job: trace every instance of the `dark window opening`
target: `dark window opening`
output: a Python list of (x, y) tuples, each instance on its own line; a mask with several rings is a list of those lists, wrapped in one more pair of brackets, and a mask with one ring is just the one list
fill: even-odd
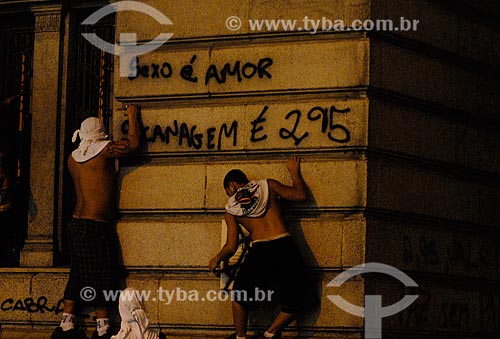
[(34, 18), (30, 13), (18, 16), (6, 16), (0, 17), (0, 59), (2, 63), (0, 70), (0, 202), (0, 224), (2, 235), (0, 239), (0, 266), (10, 267), (19, 265), (19, 254), (27, 235), (28, 212), (29, 202), (31, 121), (30, 104), (34, 41)]
[[(82, 121), (91, 116), (102, 118), (109, 133), (112, 110), (112, 101), (113, 95), (112, 91), (114, 60), (114, 56), (97, 48), (91, 44), (83, 37), (81, 33), (94, 33), (102, 39), (112, 44), (115, 44), (115, 16), (110, 14), (94, 25), (80, 25), (84, 20), (97, 9), (95, 8), (75, 11), (70, 14), (70, 44), (69, 48), (67, 102), (65, 148), (65, 162), (67, 166), (67, 158), (76, 147), (79, 141), (72, 143), (71, 139), (74, 131), (79, 128)], [(63, 230), (60, 241), (62, 254), (61, 260), (63, 264), (68, 262), (68, 253), (66, 237), (64, 230), (71, 218), (76, 199), (72, 180), (66, 165), (64, 174), (63, 189), (63, 213), (62, 220)]]

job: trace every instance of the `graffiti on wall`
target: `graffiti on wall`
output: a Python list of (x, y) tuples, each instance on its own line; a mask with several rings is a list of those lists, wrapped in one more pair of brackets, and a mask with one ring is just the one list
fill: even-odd
[[(248, 130), (250, 144), (259, 144), (269, 139), (270, 134), (276, 135), (281, 139), (290, 142), (290, 146), (300, 146), (311, 134), (312, 130), (307, 130), (303, 125), (304, 120), (315, 123), (315, 128), (314, 132), (323, 134), (325, 139), (334, 144), (345, 144), (351, 140), (351, 132), (345, 125), (336, 121), (339, 116), (348, 114), (351, 110), (350, 108), (339, 108), (335, 105), (325, 106), (314, 106), (306, 110), (294, 109), (281, 114), (281, 125), (276, 126), (268, 124), (266, 116), (270, 114), (280, 114), (279, 112), (271, 112), (266, 104), (244, 127), (238, 120), (223, 122), (218, 125), (203, 126), (174, 119), (164, 124), (144, 125), (143, 141), (150, 143), (160, 143), (184, 146), (198, 150), (202, 149), (211, 150), (227, 150), (245, 143), (240, 138), (242, 127)], [(126, 135), (128, 131), (128, 121), (124, 121), (121, 126), (121, 132)]]
[[(338, 114), (345, 114), (350, 112), (350, 108), (340, 109), (336, 108), (333, 104), (329, 107), (322, 107), (316, 106), (312, 108), (307, 112), (306, 117), (311, 121), (321, 121), (321, 132), (325, 134), (329, 140), (342, 144), (350, 141), (350, 132), (343, 124), (334, 123), (334, 117)], [(281, 128), (279, 134), (282, 139), (292, 139), (296, 147), (310, 134), (307, 132), (297, 136), (297, 130), (300, 123), (300, 119), (304, 116), (303, 112), (297, 109), (298, 110), (293, 110), (286, 114), (285, 119), (294, 121), (292, 130)]]
[[(246, 145), (264, 144), (274, 138), (289, 142), (282, 147), (294, 147), (303, 146), (305, 141), (309, 139), (313, 133), (320, 133), (324, 136), (324, 140), (332, 144), (342, 145), (348, 143), (351, 139), (351, 132), (346, 125), (347, 115), (351, 111), (351, 107), (341, 107), (337, 104), (327, 105), (323, 104), (306, 107), (288, 109), (281, 111), (267, 104), (255, 111), (254, 116), (244, 122), (237, 119), (227, 119), (220, 122), (220, 117), (216, 117), (217, 123), (192, 122), (190, 117), (178, 117), (146, 124), (144, 128), (143, 141), (152, 144), (161, 144), (197, 150), (215, 150), (219, 151), (236, 149)], [(272, 68), (274, 61), (270, 56), (249, 58), (241, 58), (229, 62), (203, 63), (197, 54), (193, 54), (183, 62), (179, 63), (172, 60), (157, 60), (153, 62), (142, 62), (138, 57), (133, 64), (137, 72), (135, 76), (128, 78), (130, 82), (140, 79), (148, 79), (155, 82), (168, 81), (175, 81), (194, 84), (199, 83), (206, 85), (220, 85), (230, 81), (240, 83), (254, 79), (268, 81), (273, 78)], [(121, 126), (121, 133), (126, 134), (128, 130), (128, 121), (124, 121)], [(273, 116), (272, 123), (268, 123), (268, 116)], [(276, 115), (281, 119), (276, 121)]]
[(424, 287), (419, 289), (420, 298), (416, 302), (414, 307), (400, 317), (400, 325), (405, 328), (454, 330), (455, 331), (488, 333), (498, 331), (500, 327), (500, 294), (491, 291), (491, 281), (495, 281), (499, 275), (499, 259), (500, 244), (497, 239), (451, 237), (427, 234), (428, 235), (401, 234), (402, 249), (401, 258), (404, 264), (414, 270), (423, 270), (427, 272), (437, 272), (441, 274), (449, 274), (456, 277), (471, 275), (482, 277), (474, 280), (474, 288), (467, 284), (458, 285), (450, 284), (448, 280), (443, 280), (442, 286), (434, 288)]
[(45, 296), (41, 296), (37, 298), (30, 297), (18, 299), (16, 298), (8, 298), (2, 301), (0, 305), (0, 310), (3, 312), (16, 312), (39, 313), (54, 313), (57, 315), (63, 311), (63, 299), (59, 300), (56, 304), (50, 304), (48, 298)]
[(402, 239), (403, 245), (403, 259), (406, 264), (414, 265), (418, 268), (436, 268), (443, 272), (453, 272), (458, 269), (468, 271), (472, 269), (482, 269), (489, 273), (498, 274), (499, 256), (500, 244), (496, 241), (484, 241), (456, 238), (443, 240), (441, 241), (430, 236), (423, 235), (416, 237), (408, 235), (404, 235)]
[(409, 308), (404, 312), (399, 315), (399, 325), (404, 329), (414, 328), (422, 330), (435, 329), (458, 331), (462, 333), (497, 333), (500, 328), (500, 294), (486, 290), (483, 292), (457, 288), (451, 295), (447, 292), (426, 287), (419, 289), (419, 299)]
[(273, 60), (269, 57), (262, 58), (255, 62), (249, 61), (237, 61), (233, 63), (227, 62), (221, 68), (214, 64), (210, 64), (207, 69), (200, 72), (196, 70), (197, 55), (193, 55), (189, 62), (176, 71), (171, 63), (167, 61), (155, 63), (141, 64), (138, 57), (136, 60), (136, 75), (128, 79), (132, 81), (139, 78), (148, 78), (161, 80), (179, 78), (187, 82), (196, 83), (203, 81), (205, 85), (212, 83), (222, 84), (232, 77), (239, 82), (252, 79), (256, 77), (260, 79), (271, 79), (272, 77), (270, 70)]

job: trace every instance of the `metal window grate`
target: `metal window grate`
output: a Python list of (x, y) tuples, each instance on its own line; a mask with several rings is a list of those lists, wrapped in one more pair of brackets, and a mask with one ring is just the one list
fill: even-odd
[[(115, 15), (109, 15), (94, 25), (80, 25), (88, 16), (96, 10), (95, 8), (89, 9), (77, 9), (70, 12), (70, 31), (68, 65), (67, 107), (65, 125), (65, 160), (77, 145), (70, 141), (75, 130), (79, 128), (82, 121), (91, 116), (102, 118), (109, 134), (112, 111), (112, 103), (113, 93), (112, 89), (114, 56), (106, 53), (92, 45), (83, 37), (81, 33), (95, 33), (102, 39), (110, 43), (114, 43), (115, 29)], [(72, 179), (66, 169), (63, 180), (62, 213), (62, 225), (66, 224), (72, 219), (73, 205), (76, 198)], [(61, 251), (59, 260), (63, 263), (69, 262), (69, 256), (65, 232), (61, 232), (59, 242)]]
[(15, 96), (20, 96), (4, 113), (1, 118), (1, 133), (0, 151), (8, 153), (9, 168), (14, 170), (12, 175), (16, 177), (14, 188), (14, 212), (13, 219), (9, 221), (10, 226), (4, 225), (4, 237), (8, 238), (2, 249), (3, 255), (3, 264), (9, 266), (17, 265), (19, 252), (26, 237), (29, 199), (29, 182), (31, 127), (30, 101), (32, 89), (31, 84), (33, 69), (34, 31), (34, 18), (30, 13), (16, 16), (0, 16), (0, 59), (2, 63), (0, 70), (0, 100)]
[(102, 39), (114, 44), (115, 26), (115, 17), (111, 15), (104, 18), (94, 25), (84, 25), (78, 24), (87, 17), (87, 11), (80, 13), (75, 38), (77, 39), (76, 52), (75, 96), (74, 105), (75, 119), (79, 122), (90, 116), (96, 116), (102, 118), (109, 131), (109, 124), (112, 111), (112, 81), (114, 56), (103, 51), (92, 45), (82, 37), (82, 33), (95, 33)]

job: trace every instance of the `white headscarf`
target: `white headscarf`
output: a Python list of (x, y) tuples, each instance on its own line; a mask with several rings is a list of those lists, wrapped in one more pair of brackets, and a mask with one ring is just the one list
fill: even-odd
[(72, 142), (75, 142), (77, 137), (79, 136), (81, 141), (77, 149), (71, 153), (76, 162), (84, 162), (91, 159), (97, 155), (111, 142), (108, 138), (108, 136), (105, 132), (105, 127), (101, 119), (95, 117), (91, 117), (84, 120), (81, 125), (80, 129), (75, 131), (72, 138)]
[(142, 298), (138, 290), (132, 288), (128, 288), (120, 293), (119, 308), (119, 312), (122, 320), (121, 323), (121, 328), (118, 334), (110, 338), (113, 339), (159, 339), (159, 335), (151, 330), (149, 328), (149, 322), (145, 311), (142, 304)]

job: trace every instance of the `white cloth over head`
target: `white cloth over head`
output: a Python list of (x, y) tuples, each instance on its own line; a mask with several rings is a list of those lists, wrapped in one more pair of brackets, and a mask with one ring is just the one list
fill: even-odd
[(120, 330), (116, 335), (111, 337), (111, 339), (159, 339), (159, 335), (155, 332), (149, 329), (149, 322), (145, 311), (143, 308), (142, 297), (139, 291), (133, 288), (127, 288), (121, 292), (119, 302), (119, 311), (121, 318), (121, 326)]
[(89, 117), (82, 122), (80, 129), (75, 131), (72, 138), (72, 142), (76, 142), (78, 135), (81, 141), (77, 149), (72, 152), (72, 157), (78, 162), (85, 162), (95, 157), (111, 142), (108, 138), (102, 120), (95, 117)]
[(230, 197), (225, 208), (228, 213), (236, 216), (259, 217), (263, 216), (267, 210), (269, 199), (269, 188), (267, 179), (263, 179), (258, 181), (253, 180), (241, 188), (238, 189), (234, 195)]

